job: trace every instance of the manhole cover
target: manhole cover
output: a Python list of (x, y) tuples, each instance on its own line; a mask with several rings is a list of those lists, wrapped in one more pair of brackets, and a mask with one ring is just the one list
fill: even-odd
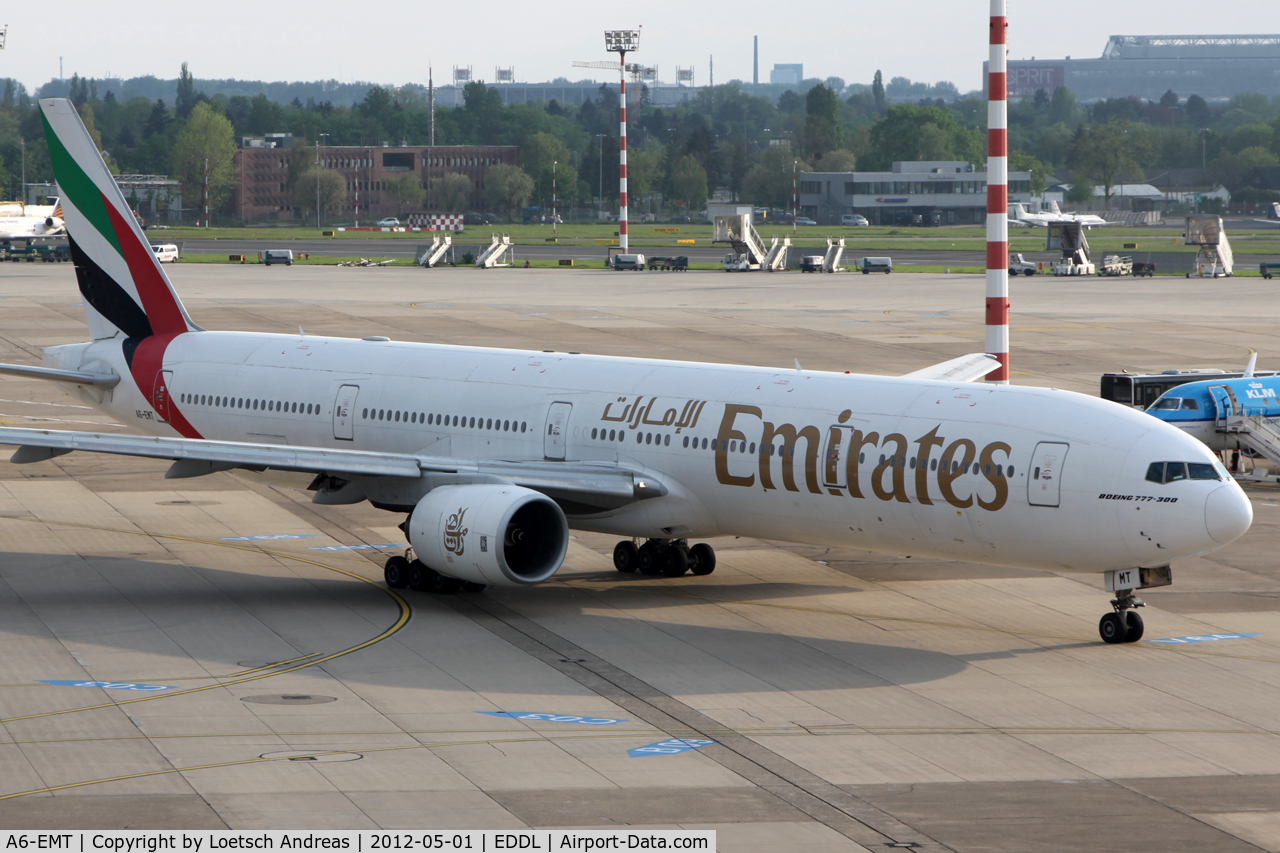
[(209, 506), (220, 505), (219, 501), (199, 500), (170, 500), (156, 502), (157, 505), (166, 506)]
[(328, 763), (352, 761), (362, 759), (362, 754), (347, 752), (327, 753), (323, 750), (312, 750), (310, 751), (284, 751), (264, 753), (260, 757), (264, 759), (285, 759), (290, 761), (301, 762)]
[(310, 705), (321, 704), (336, 701), (336, 697), (305, 694), (268, 694), (243, 697), (241, 701), (262, 704), (289, 705)]

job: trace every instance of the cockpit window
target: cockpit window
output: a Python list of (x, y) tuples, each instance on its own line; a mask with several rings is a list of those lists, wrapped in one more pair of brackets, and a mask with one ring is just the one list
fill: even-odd
[(1199, 405), (1197, 400), (1193, 398), (1183, 398), (1181, 408), (1184, 410), (1199, 410)]
[(1173, 398), (1165, 397), (1156, 401), (1151, 408), (1153, 410), (1177, 410), (1182, 406), (1183, 400), (1175, 397)]
[(1161, 484), (1165, 484), (1187, 479), (1200, 480), (1219, 480), (1230, 476), (1220, 464), (1169, 462), (1156, 462), (1150, 463), (1145, 479), (1150, 482)]

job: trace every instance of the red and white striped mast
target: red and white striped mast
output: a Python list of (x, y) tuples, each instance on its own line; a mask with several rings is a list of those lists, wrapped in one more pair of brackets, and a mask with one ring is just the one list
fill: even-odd
[(606, 50), (619, 53), (619, 67), (621, 75), (620, 92), (620, 159), (619, 240), (620, 254), (628, 254), (628, 209), (627, 176), (627, 117), (626, 68), (625, 57), (627, 52), (638, 49), (639, 30), (624, 30), (620, 31), (605, 31)]
[(987, 381), (1008, 385), (1010, 375), (1009, 368), (1008, 209), (1007, 90), (1006, 35), (1007, 26), (1006, 0), (991, 0), (988, 78), (988, 135), (987, 180), (986, 324), (985, 351), (999, 360), (1001, 366), (987, 375)]

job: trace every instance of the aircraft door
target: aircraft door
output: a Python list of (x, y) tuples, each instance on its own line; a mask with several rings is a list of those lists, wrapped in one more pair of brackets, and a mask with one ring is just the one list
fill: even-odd
[(1240, 409), (1238, 401), (1232, 388), (1225, 386), (1210, 386), (1209, 390), (1214, 400), (1216, 409), (1216, 421), (1218, 425), (1225, 426), (1227, 420), (1240, 415)]
[(353, 437), (354, 416), (359, 387), (355, 385), (343, 385), (338, 390), (335, 402), (333, 416), (333, 434), (335, 439), (352, 441)]
[(846, 454), (853, 451), (849, 446), (852, 429), (844, 426), (832, 425), (828, 429), (823, 456), (823, 484), (830, 489), (842, 489), (847, 487), (847, 475)]
[(168, 424), (171, 418), (169, 384), (172, 377), (172, 371), (162, 370), (157, 372), (154, 382), (152, 398), (153, 407), (157, 414), (159, 421)]
[(1036, 445), (1031, 462), (1028, 479), (1028, 501), (1031, 506), (1059, 507), (1060, 503), (1060, 486), (1063, 466), (1069, 447), (1068, 443), (1056, 442), (1041, 442)]
[(572, 404), (565, 402), (556, 402), (551, 405), (548, 415), (544, 432), (544, 457), (549, 460), (565, 460), (565, 448), (570, 415), (572, 410)]

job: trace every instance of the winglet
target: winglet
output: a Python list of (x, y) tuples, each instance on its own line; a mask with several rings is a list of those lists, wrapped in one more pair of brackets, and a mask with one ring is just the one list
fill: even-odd
[(1258, 353), (1254, 350), (1251, 354), (1244, 372), (1244, 378), (1252, 378), (1255, 373), (1255, 369)]

